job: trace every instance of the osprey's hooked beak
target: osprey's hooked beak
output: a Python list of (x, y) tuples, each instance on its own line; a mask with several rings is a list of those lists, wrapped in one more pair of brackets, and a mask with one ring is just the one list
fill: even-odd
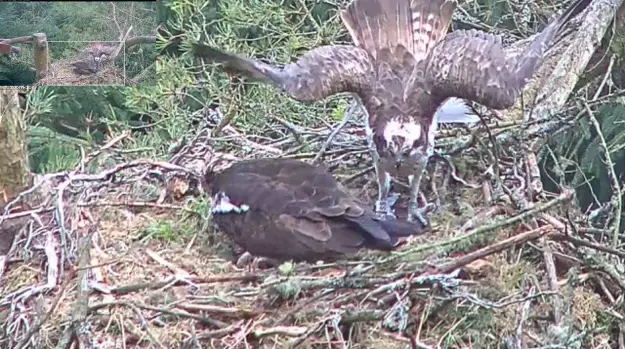
[(394, 156), (396, 169), (397, 167), (398, 169), (409, 156), (412, 152), (412, 144), (406, 143), (403, 137), (394, 137), (391, 148), (390, 148)]
[(403, 152), (404, 151), (400, 151), (395, 154), (395, 165), (398, 170), (402, 164), (405, 157), (405, 156)]

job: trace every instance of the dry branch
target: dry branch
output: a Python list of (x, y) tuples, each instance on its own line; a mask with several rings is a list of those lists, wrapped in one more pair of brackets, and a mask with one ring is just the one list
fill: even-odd
[(462, 257), (438, 266), (436, 267), (436, 271), (442, 273), (447, 273), (462, 267), (472, 262), (485, 257), (505, 250), (517, 245), (519, 245), (529, 241), (535, 240), (549, 233), (554, 229), (550, 226), (545, 226), (514, 236), (470, 253)]
[(570, 43), (564, 51), (558, 55), (550, 74), (542, 77), (537, 85), (540, 86), (537, 95), (538, 104), (533, 110), (536, 119), (548, 118), (563, 107), (584, 71), (595, 50), (599, 47), (607, 29), (612, 22), (618, 9), (624, 1), (621, 0), (595, 0), (590, 5), (578, 30), (572, 36)]

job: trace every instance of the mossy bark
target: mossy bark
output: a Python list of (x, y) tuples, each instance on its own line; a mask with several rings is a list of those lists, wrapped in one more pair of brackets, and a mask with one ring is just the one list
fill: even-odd
[(44, 78), (47, 74), (50, 60), (49, 55), (49, 49), (46, 35), (43, 33), (37, 33), (33, 35), (33, 42), (35, 59), (36, 77), (37, 80)]
[[(3, 214), (4, 206), (14, 198), (21, 191), (30, 185), (31, 179), (28, 160), (28, 156), (25, 138), (25, 123), (19, 105), (19, 100), (17, 90), (0, 90), (0, 216)], [(0, 223), (0, 256), (6, 254), (11, 247), (16, 231), (11, 228), (12, 224), (11, 221)]]

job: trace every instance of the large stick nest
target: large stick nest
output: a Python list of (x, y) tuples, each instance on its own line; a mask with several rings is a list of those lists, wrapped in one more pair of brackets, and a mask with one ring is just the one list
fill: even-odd
[(98, 72), (86, 75), (80, 75), (74, 72), (72, 64), (80, 61), (89, 62), (91, 58), (86, 55), (79, 55), (70, 59), (58, 60), (51, 64), (49, 69), (44, 77), (38, 81), (38, 85), (57, 86), (103, 85), (125, 85), (125, 78), (122, 70), (114, 65), (112, 61), (104, 61)]
[[(167, 161), (127, 159), (133, 142), (128, 133), (121, 134), (93, 153), (86, 155), (73, 171), (40, 177), (33, 188), (8, 206), (3, 230), (19, 230), (8, 260), (0, 304), (3, 348), (69, 348), (76, 340), (82, 348), (203, 348), (345, 347), (360, 348), (490, 348), (556, 347), (561, 348), (607, 348), (624, 340), (616, 325), (623, 319), (615, 310), (625, 290), (625, 281), (615, 259), (625, 257), (625, 253), (611, 245), (598, 243), (591, 237), (614, 232), (592, 227), (574, 204), (574, 191), (567, 187), (550, 194), (542, 188), (534, 147), (554, 131), (574, 124), (580, 107), (560, 104), (561, 113), (525, 124), (517, 118), (502, 123), (486, 116), (487, 128), (482, 125), (442, 130), (437, 137), (437, 149), (443, 160), (431, 160), (425, 190), (429, 201), (439, 200), (443, 211), (434, 215), (432, 233), (411, 240), (393, 254), (364, 252), (342, 263), (294, 265), (287, 263), (275, 269), (251, 271), (236, 268), (227, 240), (209, 222), (206, 198), (199, 183), (208, 158), (213, 151), (227, 152), (239, 158), (288, 157), (324, 161), (338, 178), (359, 196), (373, 200), (376, 192), (359, 110), (329, 144), (327, 140), (339, 122), (303, 127), (278, 118), (267, 118), (261, 137), (251, 136), (225, 121), (218, 109), (208, 107), (195, 117), (204, 121), (183, 140)], [(98, 165), (104, 160), (117, 162), (111, 168)], [(402, 193), (401, 182), (394, 185)]]
[[(581, 255), (589, 255), (589, 248), (575, 248), (576, 242), (564, 233), (572, 227), (567, 216), (576, 210), (568, 208), (573, 192), (524, 194), (535, 185), (523, 155), (500, 158), (499, 173), (508, 202), (487, 200), (494, 188), (489, 157), (465, 140), (484, 137), (477, 128), (462, 141), (459, 129), (441, 133), (438, 143), (465, 144), (453, 160), (471, 186), (450, 178), (447, 172), (432, 166), (430, 175), (446, 211), (434, 217), (432, 234), (413, 239), (394, 254), (364, 252), (345, 263), (310, 265), (283, 264), (279, 269), (250, 272), (236, 268), (223, 237), (206, 219), (206, 199), (201, 196), (198, 176), (215, 147), (242, 157), (314, 157), (316, 153), (295, 152), (296, 138), (281, 136), (261, 141), (247, 138), (230, 125), (223, 127), (224, 140), (210, 139), (209, 134), (220, 121), (218, 110), (208, 109), (206, 124), (167, 162), (133, 160), (96, 173), (83, 170), (102, 157), (113, 156), (124, 148), (128, 133), (113, 139), (99, 151), (86, 156), (75, 171), (41, 177), (29, 196), (38, 196), (40, 205), (11, 215), (26, 225), (17, 238), (6, 273), (2, 304), (3, 328), (9, 332), (9, 347), (67, 347), (75, 332), (84, 347), (118, 348), (124, 345), (150, 348), (183, 347), (207, 347), (230, 348), (288, 346), (316, 347), (316, 343), (352, 343), (353, 347), (403, 346), (411, 341), (415, 347), (432, 347), (442, 341), (445, 347), (458, 347), (469, 341), (485, 346), (520, 341), (559, 343), (570, 338), (551, 337), (553, 331), (566, 331), (577, 338), (575, 343), (590, 343), (597, 348), (609, 338), (608, 334), (585, 338), (576, 329), (598, 326), (598, 311), (607, 309), (592, 287)], [(359, 195), (373, 197), (375, 190), (359, 122), (349, 123), (326, 152), (325, 159), (337, 176)], [(291, 130), (273, 123), (278, 133), (298, 132), (300, 141), (318, 149), (332, 131), (325, 128)], [(550, 308), (560, 327), (548, 330), (535, 318), (548, 315)], [(611, 290), (619, 289), (610, 277), (599, 280)], [(518, 330), (524, 325), (532, 336)], [(514, 126), (504, 131), (512, 137)]]

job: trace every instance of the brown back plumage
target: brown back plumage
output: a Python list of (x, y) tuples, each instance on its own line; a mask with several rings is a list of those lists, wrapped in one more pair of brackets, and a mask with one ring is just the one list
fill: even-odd
[[(371, 209), (354, 197), (322, 167), (291, 159), (259, 159), (240, 162), (212, 177), (208, 177), (214, 200), (213, 205), (213, 221), (238, 244), (254, 255), (267, 257), (279, 260), (328, 260), (356, 252), (362, 248), (389, 250), (396, 245), (398, 237), (418, 234), (427, 230), (421, 225), (391, 219), (381, 221), (377, 219)], [(234, 207), (246, 206), (246, 210), (226, 210), (215, 206), (223, 193)]]

